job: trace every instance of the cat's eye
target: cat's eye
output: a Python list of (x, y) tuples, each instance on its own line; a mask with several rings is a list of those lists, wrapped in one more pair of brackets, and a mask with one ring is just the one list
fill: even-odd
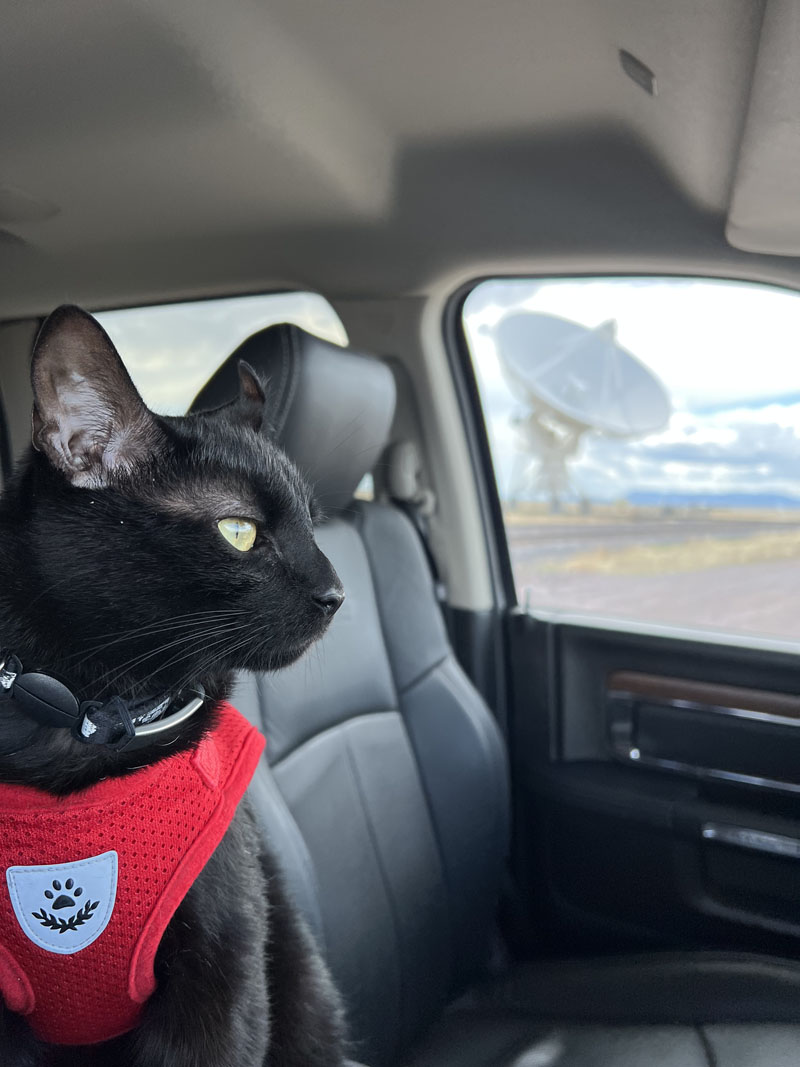
[(236, 549), (243, 552), (249, 551), (254, 545), (257, 533), (257, 529), (254, 523), (246, 519), (233, 517), (228, 517), (219, 521), (217, 525), (222, 536)]

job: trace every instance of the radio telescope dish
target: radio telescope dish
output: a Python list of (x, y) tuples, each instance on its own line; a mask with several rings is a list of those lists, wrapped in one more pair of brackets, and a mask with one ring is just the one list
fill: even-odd
[(510, 383), (526, 399), (580, 425), (617, 437), (637, 436), (655, 432), (667, 425), (671, 412), (670, 400), (663, 385), (647, 367), (616, 342), (616, 324), (612, 319), (593, 329), (547, 314), (521, 313), (507, 316), (496, 326), (495, 339), (502, 364)]
[(666, 427), (671, 414), (671, 403), (665, 388), (652, 371), (616, 341), (616, 323), (611, 320), (591, 329), (549, 314), (524, 312), (507, 314), (494, 328), (494, 339), (503, 373), (512, 389), (530, 411), (518, 421), (527, 443), (527, 453), (540, 461), (534, 488), (545, 488), (556, 511), (561, 497), (570, 487), (566, 460), (575, 454), (582, 435), (590, 430), (615, 438), (629, 438), (647, 435)]

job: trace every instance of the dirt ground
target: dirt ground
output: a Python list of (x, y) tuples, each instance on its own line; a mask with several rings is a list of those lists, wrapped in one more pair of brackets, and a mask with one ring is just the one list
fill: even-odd
[(596, 614), (631, 620), (800, 640), (800, 522), (768, 517), (732, 516), (678, 518), (654, 515), (630, 520), (592, 517), (518, 516), (507, 524), (508, 538), (519, 601), (532, 608)]

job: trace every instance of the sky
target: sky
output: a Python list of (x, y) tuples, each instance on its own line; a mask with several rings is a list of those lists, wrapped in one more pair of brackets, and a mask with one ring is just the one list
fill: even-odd
[(335, 343), (347, 345), (347, 334), (337, 314), (321, 295), (305, 292), (288, 292), (103, 312), (96, 315), (116, 346), (145, 402), (159, 414), (183, 414), (201, 387), (238, 345), (258, 329), (279, 322), (290, 322)]
[[(495, 341), (498, 325), (505, 316), (522, 311), (550, 314), (591, 329), (615, 319), (617, 342), (650, 369), (668, 392), (673, 411), (666, 428), (639, 439), (619, 440), (592, 431), (584, 434), (569, 470), (573, 493), (596, 501), (628, 498), (635, 494), (748, 495), (791, 497), (800, 505), (800, 294), (750, 283), (670, 278), (616, 278), (545, 281), (488, 281), (477, 287), (465, 302), (464, 319), (488, 424), (501, 496), (523, 498), (536, 495), (522, 461), (513, 458), (520, 453), (535, 461), (516, 424), (531, 408), (509, 385)], [(535, 351), (538, 323), (531, 317), (531, 352)]]

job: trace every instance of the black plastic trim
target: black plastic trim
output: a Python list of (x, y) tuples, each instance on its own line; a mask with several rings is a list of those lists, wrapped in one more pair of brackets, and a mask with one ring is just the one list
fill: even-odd
[(456, 291), (446, 306), (443, 323), (444, 342), (461, 410), (480, 499), (485, 541), (489, 550), (490, 563), (495, 590), (495, 600), (498, 608), (511, 608), (517, 605), (516, 592), (499, 495), (484, 416), (473, 365), (462, 324), (463, 305), (476, 283), (470, 283)]
[(500, 701), (498, 706), (499, 685), (496, 649), (497, 643), (496, 639), (498, 615), (497, 610), (471, 611), (458, 608), (449, 608), (450, 637), (457, 659), (482, 697), (495, 711), (502, 728), (506, 730), (506, 700)]
[(13, 457), (8, 427), (5, 404), (2, 394), (0, 392), (0, 471), (2, 474), (3, 481), (9, 480), (13, 471)]

